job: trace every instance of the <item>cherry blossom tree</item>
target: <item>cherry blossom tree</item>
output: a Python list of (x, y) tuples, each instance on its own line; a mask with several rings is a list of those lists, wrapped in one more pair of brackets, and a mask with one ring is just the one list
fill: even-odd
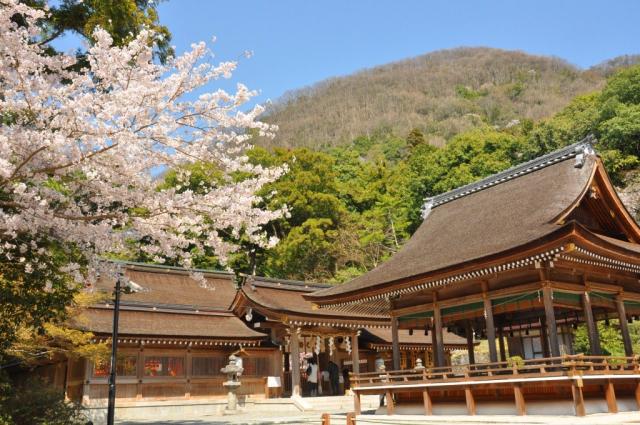
[[(38, 22), (46, 13), (13, 0), (0, 0), (0, 268), (0, 278), (10, 267), (13, 279), (27, 278), (37, 273), (41, 291), (54, 291), (71, 282), (58, 276), (61, 272), (80, 284), (90, 278), (104, 256), (134, 245), (159, 262), (169, 256), (188, 268), (191, 264), (190, 249), (212, 249), (222, 261), (235, 247), (225, 235), (248, 237), (254, 243), (266, 246), (277, 242), (264, 237), (260, 227), (283, 212), (257, 209), (257, 189), (279, 177), (284, 170), (251, 166), (243, 154), (252, 134), (272, 136), (275, 128), (257, 120), (263, 108), (246, 106), (255, 93), (239, 83), (233, 93), (222, 90), (206, 91), (217, 79), (229, 78), (236, 67), (236, 62), (210, 63), (211, 53), (204, 43), (193, 44), (189, 51), (160, 65), (153, 58), (154, 33), (144, 30), (124, 47), (115, 47), (109, 34), (98, 27), (92, 36), (95, 41), (87, 52), (88, 67), (77, 71), (73, 55), (47, 55), (38, 43)], [(219, 184), (197, 191), (180, 186), (179, 181), (189, 182), (189, 164), (200, 161), (216, 164)], [(177, 186), (159, 189), (155, 176), (165, 168), (179, 169)]]

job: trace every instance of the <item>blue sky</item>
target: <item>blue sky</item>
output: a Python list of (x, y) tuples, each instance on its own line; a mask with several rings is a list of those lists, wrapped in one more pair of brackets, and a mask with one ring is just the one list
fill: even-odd
[[(210, 41), (214, 35), (218, 41), (211, 46), (218, 60), (240, 60), (240, 65), (231, 83), (240, 82), (261, 93), (255, 101), (275, 100), (287, 91), (307, 86), (330, 77), (350, 74), (358, 70), (442, 49), (464, 46), (486, 46), (560, 57), (583, 69), (619, 55), (640, 53), (640, 0), (613, 0), (605, 1), (583, 0), (450, 0), (446, 1), (410, 0), (231, 0), (160, 0), (159, 5), (160, 21), (169, 28), (173, 35), (172, 43), (179, 54), (188, 48), (193, 41)], [(68, 36), (56, 42), (57, 47), (65, 50), (77, 47), (77, 37)], [(247, 59), (242, 56), (244, 51), (253, 51), (253, 56)], [(231, 88), (233, 84), (223, 83), (222, 88)]]
[(383, 1), (347, 0), (337, 1), (249, 0), (244, 1), (170, 0), (159, 3), (160, 21), (168, 26), (173, 34), (173, 43), (180, 53), (193, 41), (218, 39), (213, 47), (217, 59), (237, 59), (246, 50), (253, 51), (254, 57), (242, 60), (235, 78), (261, 93), (259, 100), (276, 99), (286, 91), (309, 85), (329, 77), (349, 74), (357, 70), (441, 49), (462, 46), (486, 46), (526, 51), (530, 53), (557, 56), (583, 68), (622, 54), (640, 53), (640, 1), (543, 0), (509, 1), (452, 0), (448, 1)]

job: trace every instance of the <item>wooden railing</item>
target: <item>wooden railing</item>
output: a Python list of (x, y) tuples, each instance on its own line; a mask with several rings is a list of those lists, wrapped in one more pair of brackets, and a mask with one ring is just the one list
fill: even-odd
[(640, 363), (637, 357), (594, 356), (576, 355), (567, 355), (559, 357), (489, 363), (426, 368), (422, 370), (406, 370), (350, 374), (351, 385), (352, 389), (383, 386), (390, 387), (408, 385), (436, 383), (449, 383), (488, 380), (528, 379), (538, 377), (610, 374), (640, 374)]

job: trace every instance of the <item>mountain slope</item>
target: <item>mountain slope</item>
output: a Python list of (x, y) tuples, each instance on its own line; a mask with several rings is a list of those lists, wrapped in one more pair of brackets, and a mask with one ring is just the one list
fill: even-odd
[(362, 71), (346, 77), (330, 79), (283, 96), (268, 109), (264, 120), (279, 125), (280, 129), (275, 140), (261, 142), (265, 145), (288, 147), (313, 147), (342, 145), (358, 136), (389, 131), (404, 136), (414, 127), (419, 128), (433, 144), (440, 145), (449, 137), (483, 122), (498, 126), (504, 126), (515, 120), (529, 119), (534, 120), (549, 116), (558, 111), (577, 95), (599, 89), (602, 85), (609, 66), (583, 71), (558, 58), (530, 55), (522, 52), (483, 48), (459, 48), (440, 51)]

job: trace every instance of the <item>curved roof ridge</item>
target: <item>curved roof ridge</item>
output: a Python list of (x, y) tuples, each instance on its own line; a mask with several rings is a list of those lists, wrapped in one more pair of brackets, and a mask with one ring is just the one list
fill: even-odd
[(252, 284), (263, 285), (276, 285), (280, 287), (288, 287), (294, 290), (310, 290), (327, 288), (333, 286), (325, 283), (315, 282), (310, 282), (297, 280), (268, 277), (253, 275), (247, 275), (247, 277)]
[(459, 198), (496, 185), (535, 171), (553, 164), (572, 158), (576, 157), (576, 168), (583, 167), (585, 154), (595, 154), (593, 144), (597, 141), (593, 135), (588, 135), (587, 137), (573, 144), (536, 158), (487, 177), (481, 180), (459, 187), (447, 192), (425, 199), (425, 203), (423, 207), (423, 218), (427, 217), (431, 209)]

